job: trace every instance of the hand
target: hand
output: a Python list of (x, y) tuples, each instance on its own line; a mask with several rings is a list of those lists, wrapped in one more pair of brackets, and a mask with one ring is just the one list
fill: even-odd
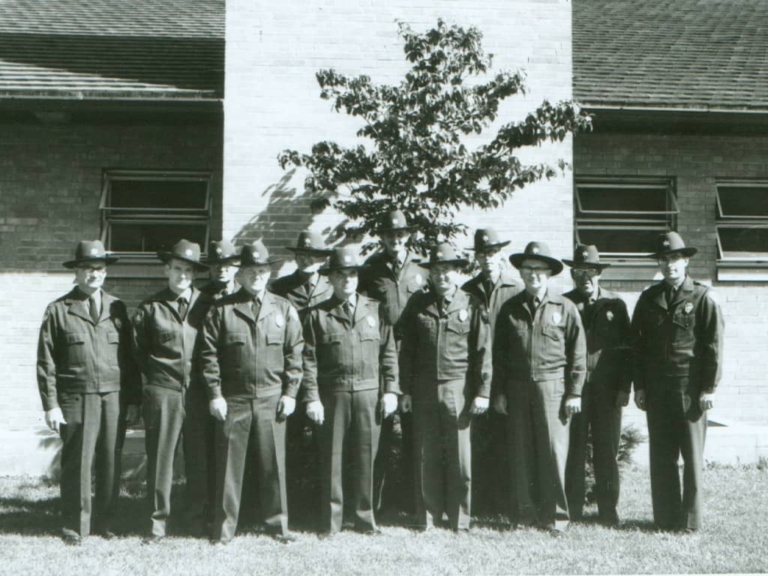
[(629, 399), (629, 392), (619, 391), (617, 394), (615, 404), (616, 407), (624, 407), (628, 405)]
[(381, 399), (381, 410), (383, 418), (388, 418), (394, 414), (398, 407), (398, 398), (396, 394), (390, 392), (383, 395)]
[(215, 418), (220, 421), (225, 421), (227, 414), (227, 404), (225, 398), (215, 398), (209, 402), (209, 410), (211, 415)]
[(470, 415), (475, 416), (484, 414), (488, 410), (490, 402), (489, 398), (477, 396), (473, 401), (470, 408)]
[(141, 417), (140, 406), (137, 404), (131, 404), (127, 406), (126, 415), (126, 424), (129, 426), (135, 425), (139, 422)]
[(714, 393), (701, 393), (699, 400), (699, 405), (702, 412), (706, 411), (714, 407)]
[(319, 401), (312, 401), (307, 404), (306, 411), (307, 415), (310, 419), (310, 420), (319, 425), (322, 425), (324, 421), (324, 409), (323, 404)]
[(581, 412), (581, 396), (567, 395), (565, 399), (564, 406), (565, 415), (570, 416)]
[(402, 413), (410, 413), (412, 410), (412, 396), (409, 394), (403, 394), (400, 398), (400, 409)]
[(634, 401), (636, 405), (640, 410), (645, 411), (646, 409), (646, 401), (645, 390), (635, 390), (634, 395)]
[(284, 419), (290, 416), (295, 410), (296, 402), (295, 398), (286, 395), (282, 395), (278, 402), (277, 409), (277, 415), (279, 419)]
[(508, 415), (508, 402), (507, 398), (505, 394), (500, 394), (495, 397), (493, 404), (493, 410), (500, 414)]
[(47, 425), (49, 429), (57, 433), (61, 433), (60, 432), (61, 425), (66, 425), (67, 423), (63, 416), (60, 406), (52, 409), (45, 412), (45, 420)]

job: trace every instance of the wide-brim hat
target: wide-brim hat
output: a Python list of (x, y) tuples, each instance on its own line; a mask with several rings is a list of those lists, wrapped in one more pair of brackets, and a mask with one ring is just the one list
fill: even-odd
[(443, 242), (431, 248), (428, 262), (419, 264), (421, 266), (428, 269), (439, 264), (449, 264), (464, 267), (469, 264), (469, 260), (460, 256), (452, 245), (446, 242)]
[(209, 268), (200, 261), (201, 251), (199, 244), (183, 239), (175, 244), (170, 251), (159, 251), (156, 253), (159, 259), (168, 265), (172, 259), (180, 260), (192, 264), (198, 271), (202, 270), (206, 270)]
[(282, 258), (274, 258), (270, 256), (268, 250), (262, 241), (258, 240), (245, 245), (241, 248), (239, 264), (240, 267), (257, 266), (262, 266), (271, 265), (282, 261)]
[(220, 241), (212, 241), (209, 243), (208, 256), (207, 258), (202, 258), (201, 262), (210, 266), (218, 264), (229, 263), (233, 263), (241, 258), (235, 246), (230, 242), (226, 240), (222, 240)]
[(563, 258), (562, 262), (571, 267), (577, 269), (595, 269), (602, 270), (612, 265), (608, 263), (601, 263), (598, 248), (593, 245), (583, 245), (579, 244), (574, 250), (573, 260)]
[(117, 262), (118, 258), (106, 252), (102, 242), (98, 240), (89, 241), (85, 240), (79, 242), (75, 251), (75, 259), (61, 263), (64, 267), (72, 269), (83, 263), (98, 262), (103, 262), (107, 265)]
[(524, 251), (525, 252), (513, 254), (509, 257), (509, 261), (515, 268), (520, 269), (523, 261), (529, 259), (538, 260), (547, 263), (552, 271), (553, 276), (558, 275), (563, 269), (563, 263), (552, 256), (548, 245), (543, 242), (533, 241), (528, 243)]
[(468, 249), (479, 253), (480, 252), (495, 248), (500, 248), (506, 246), (511, 242), (510, 240), (502, 241), (500, 240), (497, 232), (493, 228), (477, 229), (474, 236), (474, 247)]
[(418, 227), (412, 225), (408, 225), (407, 219), (404, 213), (400, 210), (395, 210), (389, 212), (381, 218), (378, 225), (375, 230), (377, 235), (381, 235), (382, 233), (398, 231), (412, 231)]
[(320, 274), (327, 275), (334, 271), (345, 270), (361, 270), (369, 266), (361, 262), (359, 254), (357, 250), (351, 247), (339, 247), (332, 250), (327, 265), (319, 269)]
[(685, 257), (692, 257), (699, 251), (694, 247), (686, 247), (682, 237), (676, 232), (670, 232), (660, 235), (657, 239), (656, 251), (647, 257), (656, 258), (676, 253), (680, 254)]
[(303, 254), (320, 257), (326, 257), (331, 255), (332, 249), (326, 247), (322, 235), (315, 231), (308, 230), (300, 232), (298, 237), (296, 246), (287, 246), (286, 249), (296, 254)]

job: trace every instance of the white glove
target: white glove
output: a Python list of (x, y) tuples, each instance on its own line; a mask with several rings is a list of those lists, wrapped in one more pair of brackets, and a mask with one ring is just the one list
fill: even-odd
[(306, 409), (307, 416), (314, 422), (319, 425), (322, 425), (324, 421), (324, 408), (322, 403), (318, 399), (317, 401), (308, 402)]
[(489, 398), (485, 397), (481, 397), (477, 396), (474, 399), (470, 408), (470, 415), (482, 415), (488, 410), (490, 402)]
[(45, 412), (45, 420), (48, 427), (53, 431), (60, 434), (60, 429), (61, 425), (67, 424), (60, 407), (56, 407), (52, 409)]
[(289, 417), (295, 410), (296, 402), (295, 398), (283, 394), (279, 400), (277, 407), (277, 417), (283, 419)]
[(209, 410), (211, 415), (215, 418), (220, 421), (225, 421), (227, 414), (227, 401), (223, 398), (216, 398), (209, 401)]
[(383, 417), (386, 418), (390, 417), (397, 410), (398, 406), (398, 399), (396, 394), (390, 392), (383, 395), (381, 401), (381, 408)]

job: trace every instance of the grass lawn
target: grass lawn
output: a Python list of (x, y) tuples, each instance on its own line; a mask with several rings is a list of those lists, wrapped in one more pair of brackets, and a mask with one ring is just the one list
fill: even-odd
[[(706, 500), (705, 529), (694, 535), (659, 533), (652, 529), (649, 479), (646, 469), (624, 468), (621, 504), (622, 527), (618, 529), (603, 528), (588, 519), (583, 523), (571, 526), (564, 538), (556, 539), (534, 529), (507, 530), (504, 522), (478, 518), (470, 535), (458, 535), (440, 528), (423, 534), (405, 527), (405, 519), (395, 517), (383, 523), (383, 536), (372, 537), (345, 531), (332, 540), (321, 540), (311, 531), (297, 531), (298, 541), (285, 546), (252, 531), (241, 534), (228, 546), (213, 546), (206, 541), (174, 536), (151, 548), (140, 544), (147, 522), (140, 486), (126, 486), (114, 528), (121, 537), (110, 542), (91, 536), (78, 549), (65, 546), (58, 537), (58, 486), (17, 478), (0, 478), (0, 573), (29, 576), (38, 574), (125, 575), (141, 574), (172, 575), (288, 574), (297, 575), (332, 574), (400, 575), (417, 574), (579, 574), (768, 572), (768, 469), (712, 467), (705, 471)], [(591, 507), (586, 514), (596, 514)]]

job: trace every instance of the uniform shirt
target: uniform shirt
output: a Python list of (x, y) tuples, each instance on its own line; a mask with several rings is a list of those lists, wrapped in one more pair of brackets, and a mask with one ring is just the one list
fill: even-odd
[(209, 304), (198, 289), (191, 288), (186, 316), (183, 320), (178, 313), (178, 295), (166, 287), (140, 304), (134, 317), (133, 323), (135, 355), (147, 384), (178, 390), (186, 389), (190, 386), (192, 378), (198, 376), (192, 370), (196, 339), (206, 314)]
[(382, 303), (383, 314), (387, 322), (394, 327), (396, 339), (400, 339), (399, 319), (410, 297), (421, 290), (426, 284), (428, 272), (419, 265), (419, 261), (409, 252), (406, 255), (403, 265), (398, 269), (390, 256), (385, 252), (378, 252), (367, 259), (365, 264), (369, 267), (361, 269), (358, 292), (376, 300)]
[(503, 393), (508, 383), (514, 381), (543, 381), (563, 378), (565, 384), (565, 393), (571, 395), (580, 395), (586, 375), (586, 339), (580, 317), (575, 305), (568, 298), (548, 292), (532, 314), (528, 293), (524, 291), (510, 299), (502, 306), (497, 321), (494, 342), (494, 393)]
[(292, 274), (279, 278), (272, 283), (269, 289), (272, 292), (289, 300), (299, 313), (299, 317), (303, 321), (307, 309), (331, 297), (333, 291), (326, 277), (322, 275), (317, 274), (317, 282), (313, 287), (309, 281), (309, 274), (296, 270)]
[(478, 299), (458, 288), (448, 302), (439, 304), (440, 297), (432, 291), (419, 293), (413, 296), (401, 318), (402, 341), (400, 355), (401, 380), (404, 393), (410, 394), (416, 380), (439, 381), (466, 379), (473, 395), (486, 397), (490, 395), (492, 367), (489, 324), (484, 320), (482, 303)]
[(287, 300), (265, 291), (256, 318), (252, 310), (253, 296), (244, 289), (213, 303), (205, 320), (198, 345), (202, 375), (210, 399), (225, 397), (263, 398), (281, 394), (295, 398), (301, 381), (301, 354), (303, 343), (301, 328), (297, 312)]
[(88, 296), (76, 287), (71, 292), (48, 305), (46, 309), (40, 331), (37, 358), (37, 376), (39, 390), (44, 410), (48, 411), (59, 406), (58, 393), (104, 393), (122, 390), (127, 403), (138, 403), (140, 382), (131, 348), (131, 329), (124, 303), (115, 297), (102, 292), (101, 314), (97, 323), (91, 319), (88, 304)]
[(597, 381), (617, 391), (630, 392), (632, 376), (632, 348), (630, 342), (630, 322), (626, 304), (617, 294), (598, 287), (597, 296), (590, 298), (575, 289), (563, 295), (575, 304), (580, 314), (587, 338), (587, 373), (586, 382)]
[(463, 290), (471, 294), (480, 300), (483, 304), (484, 311), (490, 326), (492, 339), (495, 332), (495, 326), (499, 311), (504, 303), (513, 296), (517, 294), (522, 290), (508, 270), (502, 270), (498, 280), (493, 286), (492, 292), (488, 295), (484, 282), (485, 278), (485, 274), (481, 273), (465, 283), (462, 287)]
[(635, 362), (634, 386), (636, 390), (644, 390), (652, 382), (662, 377), (685, 378), (702, 392), (713, 393), (721, 377), (724, 322), (720, 308), (706, 286), (687, 277), (669, 305), (666, 300), (667, 283), (661, 282), (646, 289), (641, 295), (635, 308), (632, 321), (632, 335), (634, 344)]
[(392, 328), (383, 316), (379, 302), (358, 294), (353, 319), (350, 319), (343, 307), (343, 301), (334, 296), (312, 308), (308, 311), (304, 325), (304, 337), (305, 343), (303, 355), (305, 402), (318, 401), (320, 393), (380, 389), (382, 393), (400, 393), (396, 347)]

